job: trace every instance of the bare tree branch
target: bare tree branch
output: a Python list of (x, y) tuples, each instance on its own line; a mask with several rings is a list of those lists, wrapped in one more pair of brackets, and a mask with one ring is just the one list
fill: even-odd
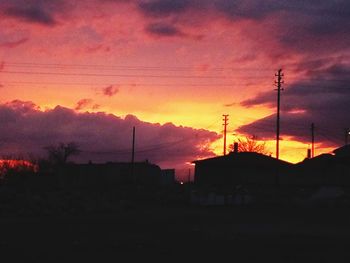
[[(239, 138), (238, 141), (238, 151), (241, 152), (255, 152), (267, 155), (268, 153), (267, 149), (266, 148), (265, 142), (260, 142), (257, 140), (257, 136), (254, 136), (254, 135), (250, 137), (247, 136), (243, 139)], [(233, 149), (233, 145), (232, 143), (229, 147), (230, 151), (234, 150)]]
[(80, 153), (79, 146), (74, 142), (64, 143), (62, 142), (57, 145), (52, 145), (45, 147), (48, 153), (48, 157), (51, 162), (55, 164), (66, 164), (70, 156), (76, 155)]

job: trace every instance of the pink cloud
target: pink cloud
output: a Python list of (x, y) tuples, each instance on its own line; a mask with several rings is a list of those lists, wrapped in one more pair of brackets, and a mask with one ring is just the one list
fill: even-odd
[(107, 96), (111, 97), (118, 93), (119, 91), (119, 87), (115, 85), (111, 85), (109, 86), (108, 86), (104, 88), (103, 89), (103, 94)]
[(90, 106), (93, 102), (93, 100), (91, 99), (82, 99), (78, 101), (75, 107), (75, 110), (81, 110), (86, 108)]
[(75, 161), (80, 162), (86, 162), (90, 160), (94, 162), (119, 161), (130, 161), (131, 153), (132, 128), (136, 126), (136, 161), (148, 160), (161, 166), (172, 167), (177, 167), (201, 157), (207, 157), (215, 155), (209, 147), (212, 143), (221, 137), (217, 133), (201, 129), (194, 129), (189, 127), (175, 126), (172, 122), (163, 125), (144, 122), (131, 115), (122, 118), (102, 112), (92, 113), (87, 112), (81, 113), (74, 110), (58, 106), (53, 109), (42, 111), (33, 102), (23, 102), (19, 100), (0, 105), (0, 124), (2, 128), (0, 135), (1, 148), (0, 155), (22, 155), (29, 154), (37, 156), (46, 156), (43, 147), (61, 142), (68, 142), (73, 141), (77, 143), (82, 151)]

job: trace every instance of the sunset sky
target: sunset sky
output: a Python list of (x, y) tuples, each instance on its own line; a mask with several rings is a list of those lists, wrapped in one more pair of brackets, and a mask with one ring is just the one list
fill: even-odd
[(190, 167), (187, 163), (197, 159), (222, 154), (222, 114), (229, 114), (228, 145), (241, 136), (256, 136), (267, 143), (268, 151), (275, 156), (276, 103), (275, 74), (279, 68), (283, 69), (284, 81), (281, 99), (281, 142), (280, 158), (292, 162), (304, 160), (311, 140), (310, 125), (315, 122), (316, 154), (328, 152), (344, 144), (345, 129), (350, 128), (350, 2), (346, 0), (302, 1), (270, 0), (87, 0), (0, 0), (0, 154), (4, 156), (20, 156), (31, 157), (44, 155), (43, 147), (60, 142), (76, 141), (83, 152), (76, 159), (82, 162), (129, 161), (133, 126), (136, 126), (136, 161), (147, 160), (164, 168), (177, 168), (184, 171)]

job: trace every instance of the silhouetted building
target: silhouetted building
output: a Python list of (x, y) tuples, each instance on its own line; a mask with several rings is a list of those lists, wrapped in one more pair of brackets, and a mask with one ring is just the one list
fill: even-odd
[(161, 183), (164, 185), (171, 185), (175, 183), (175, 169), (162, 169), (161, 172)]
[(254, 152), (232, 152), (225, 156), (221, 156), (207, 159), (194, 161), (195, 165), (195, 183), (198, 185), (225, 186), (229, 186), (251, 184), (263, 184), (272, 185), (278, 183), (278, 177), (282, 177), (289, 173), (292, 166), (290, 163), (268, 156)]
[(60, 171), (60, 175), (64, 177), (65, 184), (75, 186), (93, 186), (110, 187), (114, 185), (131, 184), (161, 184), (161, 170), (159, 166), (146, 162), (135, 162), (134, 164), (128, 163), (118, 163), (110, 162), (103, 164), (94, 164), (90, 163), (86, 164), (71, 164), (67, 165)]
[[(350, 159), (350, 144), (343, 146), (334, 150), (333, 152), (337, 158), (348, 158), (349, 161)], [(349, 164), (350, 166), (350, 163)]]
[(334, 154), (322, 154), (311, 159), (307, 159), (295, 165), (295, 176), (290, 180), (292, 184), (309, 185), (317, 186), (318, 185), (348, 186), (350, 186), (350, 145), (346, 145), (333, 151)]

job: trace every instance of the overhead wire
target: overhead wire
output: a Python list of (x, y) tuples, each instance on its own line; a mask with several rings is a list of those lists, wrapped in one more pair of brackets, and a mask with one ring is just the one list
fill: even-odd
[[(12, 67), (21, 67), (38, 69), (43, 68), (51, 70), (56, 69), (63, 70), (72, 69), (76, 70), (79, 69), (99, 71), (103, 70), (140, 71), (182, 71), (195, 70), (195, 67), (161, 67), (139, 66), (112, 66), (104, 65), (82, 64), (68, 64), (32, 63), (6, 62), (5, 65)], [(25, 71), (1, 70), (0, 74), (12, 74), (35, 75), (71, 76), (106, 77), (126, 77), (155, 78), (172, 78), (195, 79), (236, 79), (242, 76), (234, 76), (230, 77), (224, 76), (203, 76), (183, 74), (168, 75), (158, 74), (104, 74), (100, 73), (68, 72), (36, 71)], [(291, 77), (287, 79), (302, 81), (345, 82), (349, 81), (348, 79), (328, 78), (303, 78)], [(103, 85), (96, 83), (91, 83), (51, 82), (41, 82), (36, 84), (49, 85)], [(136, 83), (130, 84), (119, 84), (117, 85), (150, 86), (179, 86), (180, 84), (167, 83), (157, 84)], [(257, 124), (252, 124), (252, 127), (268, 132), (271, 132), (271, 128), (273, 124), (269, 125), (265, 125), (262, 123)], [(208, 68), (208, 71), (239, 70), (249, 70), (249, 68), (223, 68)], [(35, 84), (33, 81), (5, 81), (1, 83), (6, 83), (11, 85), (16, 84)], [(183, 84), (183, 86), (199, 87), (214, 86), (209, 84)], [(215, 84), (215, 86), (226, 87), (234, 86), (238, 83), (232, 84)], [(292, 128), (301, 130), (303, 129), (307, 130), (307, 126), (295, 125)], [(332, 138), (330, 135), (325, 135), (320, 132), (320, 135), (334, 141), (339, 139)], [(263, 76), (252, 76), (253, 79), (266, 78)], [(270, 71), (273, 69), (263, 69), (259, 68), (259, 70), (266, 71)], [(177, 142), (171, 142), (172, 144)]]
[[(66, 69), (70, 68), (81, 69), (91, 69), (114, 70), (145, 70), (168, 71), (181, 71), (196, 70), (200, 70), (200, 66), (197, 67), (195, 66), (142, 66), (138, 65), (134, 66), (118, 66), (98, 64), (71, 64), (49, 63), (42, 63), (20, 62), (4, 62), (5, 66), (18, 67), (22, 67), (29, 68), (27, 67), (59, 68)], [(255, 70), (264, 71), (272, 71), (275, 69), (271, 68), (269, 69), (265, 67), (252, 67), (248, 68), (238, 67), (212, 67), (208, 66), (204, 71), (211, 71), (236, 70), (240, 70), (244, 71), (248, 70), (257, 71)]]
[[(35, 75), (39, 75), (62, 76), (76, 76), (99, 77), (118, 77), (127, 78), (131, 77), (152, 78), (172, 78), (195, 79), (235, 79), (245, 77), (235, 76), (220, 76), (186, 75), (170, 75), (148, 74), (113, 74), (91, 73), (81, 73), (83, 72), (77, 73), (58, 72), (40, 71), (20, 71), (2, 70), (0, 73), (11, 74)], [(311, 78), (307, 79), (299, 78), (294, 78), (297, 80), (320, 81), (327, 81), (346, 82), (350, 80), (344, 79), (331, 79)], [(265, 79), (265, 76), (250, 76), (249, 79)]]
[[(93, 82), (95, 83), (79, 82), (59, 82), (27, 81), (3, 81), (2, 84), (14, 85), (18, 84), (33, 85), (67, 85), (72, 86), (70, 85), (76, 86), (74, 85), (83, 86), (108, 86), (112, 84), (110, 83), (99, 83)], [(125, 86), (147, 86), (158, 87), (156, 86), (172, 87), (176, 86), (176, 87), (180, 86), (199, 87), (232, 87), (237, 85), (239, 83), (225, 84), (181, 84), (159, 83), (150, 84), (146, 83), (122, 83), (116, 82), (115, 86), (116, 85)]]

